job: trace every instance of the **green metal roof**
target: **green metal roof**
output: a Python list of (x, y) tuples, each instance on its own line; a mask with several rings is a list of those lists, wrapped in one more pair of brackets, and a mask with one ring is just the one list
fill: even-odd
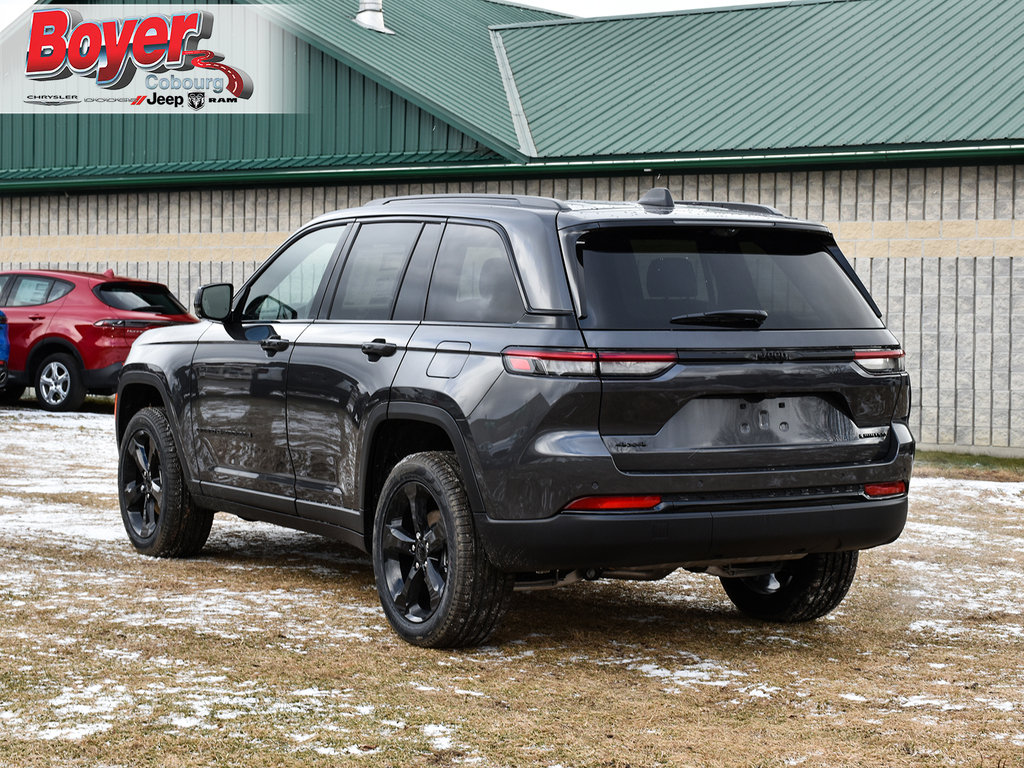
[(493, 26), (566, 18), (557, 14), (490, 0), (388, 0), (384, 4), (385, 25), (396, 34), (384, 34), (368, 30), (352, 21), (358, 6), (354, 0), (344, 6), (336, 0), (306, 0), (261, 6), (264, 14), (292, 33), (380, 83), (512, 160), (525, 160), (511, 116), (509, 105), (487, 28)]
[(1017, 31), (1018, 0), (820, 0), (603, 19), (572, 19), (496, 0), (384, 0), (384, 19), (394, 36), (368, 30), (354, 23), (358, 0), (291, 0), (262, 7), (298, 64), (283, 75), (308, 109), (293, 115), (0, 115), (0, 191), (43, 187), (211, 183), (382, 176), (573, 174), (697, 167), (750, 168), (772, 165), (1019, 160), (1024, 149), (1024, 40)]
[(1024, 40), (1019, 31), (1020, 0), (837, 0), (592, 20), (579, 19), (494, 30), (506, 54), (514, 87), (539, 158), (556, 158), (766, 151), (820, 148), (883, 147), (995, 142), (1024, 138)]

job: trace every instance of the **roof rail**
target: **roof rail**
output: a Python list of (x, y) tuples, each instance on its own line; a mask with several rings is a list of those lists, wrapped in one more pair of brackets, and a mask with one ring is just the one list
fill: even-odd
[(750, 203), (718, 201), (682, 201), (679, 205), (687, 205), (718, 208), (740, 212), (768, 214), (782, 217), (786, 217), (782, 212), (775, 208), (767, 205)]
[(448, 203), (471, 204), (528, 208), (559, 211), (570, 210), (569, 206), (562, 201), (546, 197), (519, 195), (508, 195), (465, 193), (449, 193), (445, 194), (430, 194), (401, 196), (373, 199), (366, 205), (385, 205), (410, 201), (433, 203)]

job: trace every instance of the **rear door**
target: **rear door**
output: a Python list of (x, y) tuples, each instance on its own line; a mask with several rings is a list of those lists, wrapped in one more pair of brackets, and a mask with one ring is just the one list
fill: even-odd
[[(425, 280), (440, 238), (442, 223), (395, 219), (360, 223), (356, 228), (339, 276), (326, 297), (321, 318), (299, 337), (291, 356), (288, 383), (287, 414), (289, 451), (295, 472), (298, 515), (360, 531), (358, 460), (363, 448), (368, 416), (378, 405), (387, 404), (392, 383), (420, 317), (395, 306), (402, 280)], [(410, 261), (427, 269), (410, 269)]]
[[(655, 472), (773, 468), (864, 462), (881, 458), (887, 451), (890, 424), (907, 385), (897, 344), (832, 252), (834, 244), (825, 233), (760, 226), (697, 226), (606, 227), (579, 234), (571, 249), (585, 307), (581, 325), (588, 346), (599, 351), (602, 390), (600, 432), (618, 467), (624, 471)], [(854, 361), (857, 354), (881, 356), (880, 370), (871, 371)]]

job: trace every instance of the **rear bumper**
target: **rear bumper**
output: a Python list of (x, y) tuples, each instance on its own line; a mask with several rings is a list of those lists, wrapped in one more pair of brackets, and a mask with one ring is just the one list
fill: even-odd
[(490, 560), (502, 571), (519, 572), (666, 565), (680, 566), (773, 558), (807, 553), (865, 549), (893, 542), (904, 529), (909, 499), (905, 495), (892, 498), (785, 508), (709, 510), (676, 509), (653, 513), (565, 513), (541, 520), (494, 520), (481, 513), (476, 515), (477, 529)]
[(84, 379), (86, 388), (90, 393), (99, 394), (112, 394), (116, 391), (119, 375), (123, 366), (123, 362), (117, 362), (103, 368), (97, 369), (88, 369), (84, 371)]

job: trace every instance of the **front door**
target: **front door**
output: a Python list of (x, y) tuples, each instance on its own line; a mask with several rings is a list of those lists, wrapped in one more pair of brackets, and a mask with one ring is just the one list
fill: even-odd
[(287, 444), (286, 388), (294, 343), (309, 326), (322, 301), (325, 277), (340, 248), (346, 226), (326, 226), (297, 236), (272, 258), (240, 293), (231, 321), (212, 325), (199, 341), (193, 362), (194, 393), (192, 428), (200, 479), (207, 494), (239, 503), (288, 514), (294, 513), (294, 474)]

